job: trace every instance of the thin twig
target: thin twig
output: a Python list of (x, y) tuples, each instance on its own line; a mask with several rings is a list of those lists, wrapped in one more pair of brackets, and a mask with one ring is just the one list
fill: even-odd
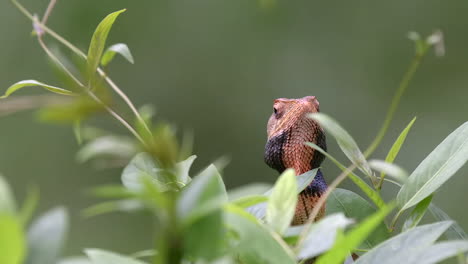
[[(38, 26), (45, 32), (62, 44), (81, 57), (87, 60), (87, 55), (82, 51), (70, 42), (48, 27), (43, 23), (34, 18), (34, 16), (16, 0), (11, 0), (14, 5), (27, 17), (32, 21), (37, 23), (37, 27)], [(100, 67), (96, 70), (105, 80), (109, 85), (124, 101), (129, 107), (136, 117), (142, 124), (145, 129), (149, 134), (153, 134), (144, 120), (134, 105), (129, 98), (125, 94)]]
[(45, 12), (41, 22), (42, 22), (43, 25), (47, 24), (47, 21), (51, 13), (57, 2), (57, 0), (51, 0), (49, 3), (49, 4)]

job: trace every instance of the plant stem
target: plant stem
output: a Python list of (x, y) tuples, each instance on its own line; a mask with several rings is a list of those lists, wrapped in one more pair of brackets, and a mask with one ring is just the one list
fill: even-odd
[[(75, 53), (85, 59), (87, 58), (87, 55), (78, 48), (61, 36), (51, 29), (46, 26), (44, 22), (36, 21), (33, 15), (16, 0), (11, 0), (14, 5), (27, 17), (38, 25), (42, 29), (56, 40), (61, 43)], [(129, 98), (125, 94), (100, 67), (96, 70), (105, 80), (109, 85), (124, 101), (129, 107), (136, 117), (142, 124), (145, 129), (151, 135), (152, 133), (144, 120), (134, 105)], [(56, 0), (51, 0), (51, 1), (48, 7), (49, 12), (46, 11), (45, 18), (49, 16), (55, 4)]]
[(366, 158), (372, 154), (381, 142), (387, 131), (399, 104), (402, 96), (406, 90), (408, 86), (420, 64), (422, 59), (427, 52), (429, 47), (425, 47), (421, 52), (417, 52), (404, 75), (393, 98), (390, 106), (388, 110), (386, 115), (385, 120), (377, 135), (369, 146), (364, 153)]

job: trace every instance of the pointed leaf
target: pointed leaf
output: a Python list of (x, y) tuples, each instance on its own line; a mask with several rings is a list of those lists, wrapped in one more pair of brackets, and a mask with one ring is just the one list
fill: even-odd
[(87, 68), (88, 76), (91, 78), (98, 67), (102, 56), (107, 38), (111, 28), (114, 23), (116, 19), (121, 13), (126, 11), (124, 8), (123, 10), (117, 11), (110, 14), (103, 19), (97, 27), (92, 37), (88, 51), (87, 60)]
[[(400, 150), (406, 139), (407, 135), (409, 132), (412, 126), (416, 120), (416, 117), (414, 117), (401, 133), (396, 140), (389, 151), (385, 159), (385, 162), (389, 163), (393, 163), (393, 162), (396, 158)], [(382, 172), (380, 177), (382, 178), (385, 176), (385, 172)]]
[(105, 51), (103, 55), (101, 61), (102, 66), (106, 66), (112, 61), (114, 57), (117, 53), (121, 55), (128, 61), (132, 64), (134, 64), (134, 60), (132, 55), (127, 45), (123, 43), (119, 43), (111, 46)]
[(197, 157), (196, 155), (193, 155), (187, 158), (187, 159), (176, 164), (177, 175), (177, 179), (181, 182), (185, 184), (189, 183), (191, 180), (190, 176), (189, 175), (189, 171), (194, 161)]
[(5, 179), (1, 174), (0, 177), (0, 214), (5, 213), (13, 215), (15, 213), (16, 209), (16, 205), (15, 200), (11, 191), (11, 189), (9, 185)]
[(434, 195), (430, 195), (418, 203), (416, 206), (405, 221), (402, 229), (405, 231), (412, 228), (416, 227), (422, 218), (425, 214), (432, 200), (433, 196)]
[(21, 222), (13, 216), (5, 213), (0, 213), (0, 263), (11, 264), (16, 264), (23, 263), (25, 252), (25, 244), (23, 231), (21, 226)]
[(374, 214), (368, 217), (358, 225), (343, 236), (339, 238), (337, 242), (334, 244), (333, 248), (323, 255), (318, 259), (317, 264), (341, 264), (348, 256), (352, 250), (359, 246), (372, 231), (384, 220), (388, 213), (393, 209), (394, 205), (388, 205), (378, 211)]
[(416, 253), (420, 252), (431, 245), (442, 235), (444, 231), (448, 229), (452, 222), (445, 221), (416, 227), (400, 234), (382, 243), (365, 254), (360, 257), (356, 262), (356, 264), (370, 264), (375, 263), (384, 264), (407, 263), (417, 255)]
[(312, 225), (308, 234), (305, 240), (300, 249), (298, 256), (299, 259), (308, 259), (317, 256), (331, 248), (333, 245), (337, 236), (337, 231), (342, 230), (354, 221), (344, 216), (344, 214), (340, 213), (336, 213), (327, 216)]
[(85, 144), (78, 152), (76, 157), (78, 161), (82, 163), (98, 157), (113, 157), (121, 159), (129, 159), (135, 155), (137, 151), (137, 145), (133, 139), (126, 137), (109, 135), (97, 138)]
[(6, 98), (18, 90), (23, 88), (26, 87), (39, 86), (49, 91), (57, 94), (66, 95), (74, 95), (74, 93), (65, 89), (53, 86), (34, 80), (24, 80), (14, 84), (8, 88), (3, 96), (0, 96), (0, 99)]
[(445, 235), (448, 239), (452, 240), (456, 240), (460, 239), (464, 240), (468, 240), (468, 236), (466, 233), (457, 222), (453, 221), (444, 211), (435, 205), (435, 204), (431, 203), (429, 206), (429, 210), (434, 218), (439, 221), (449, 221), (454, 223), (449, 227), (445, 233)]
[(190, 183), (187, 187), (183, 189), (182, 193), (177, 203), (177, 213), (179, 218), (186, 224), (187, 224), (215, 210), (220, 208), (223, 204), (227, 202), (227, 195), (224, 183), (217, 169), (212, 165), (210, 165), (190, 182)]
[(122, 173), (122, 182), (125, 187), (132, 191), (139, 191), (143, 189), (143, 178), (148, 178), (157, 186), (160, 191), (166, 191), (171, 188), (167, 184), (169, 180), (164, 173), (162, 173), (163, 170), (157, 167), (152, 158), (149, 154), (145, 153), (140, 153), (135, 156), (125, 168)]
[(402, 211), (410, 207), (415, 205), (438, 189), (444, 183), (464, 165), (468, 159), (468, 121), (454, 131), (427, 156), (413, 172), (400, 190), (397, 196), (397, 200), (400, 206)]
[(233, 205), (229, 205), (225, 207), (225, 222), (236, 234), (239, 238), (239, 240), (232, 249), (235, 253), (240, 255), (242, 260), (246, 259), (246, 258), (255, 260), (252, 262), (243, 262), (246, 263), (257, 263), (280, 264), (295, 264), (293, 253), (280, 237), (274, 236), (275, 234), (266, 229), (264, 225), (259, 224), (257, 220), (240, 208)]
[(373, 175), (371, 170), (367, 162), (365, 157), (359, 148), (357, 144), (348, 132), (343, 128), (334, 120), (330, 117), (322, 113), (314, 113), (309, 115), (309, 117), (315, 120), (333, 136), (336, 140), (339, 146), (343, 152), (350, 160), (352, 162), (357, 165), (360, 170), (370, 177)]
[(86, 249), (85, 252), (87, 256), (91, 259), (91, 263), (94, 264), (145, 264), (145, 262), (126, 256), (111, 252), (98, 249)]
[(405, 170), (398, 166), (397, 165), (380, 160), (372, 160), (368, 162), (371, 168), (382, 173), (387, 174), (391, 177), (395, 179), (400, 183), (404, 183), (407, 179), (408, 178), (408, 174)]
[[(354, 220), (359, 223), (377, 211), (369, 203), (369, 202), (354, 192), (348, 190), (337, 188), (330, 195), (327, 201), (326, 212), (328, 214), (344, 213), (346, 217)], [(389, 237), (389, 233), (385, 223), (381, 222), (375, 229), (364, 241), (364, 243), (358, 247), (364, 249), (368, 249), (372, 248)]]
[(464, 240), (457, 241), (451, 241), (441, 242), (433, 245), (423, 250), (417, 258), (415, 258), (414, 264), (430, 264), (437, 263), (448, 258), (456, 256), (463, 253), (468, 252), (468, 241)]
[(295, 211), (297, 202), (297, 185), (295, 177), (295, 173), (293, 169), (288, 169), (282, 173), (277, 181), (271, 194), (267, 205), (266, 218), (266, 223), (275, 231), (279, 234), (283, 233), (291, 223), (294, 216)]
[(69, 223), (67, 211), (63, 207), (58, 207), (47, 212), (34, 221), (28, 231), (28, 257), (26, 263), (31, 264), (47, 264), (54, 263), (58, 258), (63, 248), (67, 236)]

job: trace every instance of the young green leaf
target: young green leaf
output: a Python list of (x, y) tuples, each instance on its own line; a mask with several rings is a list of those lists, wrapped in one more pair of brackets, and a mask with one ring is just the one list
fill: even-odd
[(111, 252), (98, 249), (86, 249), (85, 251), (86, 255), (90, 258), (92, 264), (111, 264), (109, 263), (116, 264), (145, 264), (145, 262), (126, 256)]
[(90, 79), (94, 74), (99, 65), (104, 49), (107, 38), (111, 28), (114, 23), (116, 19), (121, 13), (126, 11), (124, 8), (123, 10), (117, 11), (110, 14), (103, 19), (97, 27), (92, 37), (88, 51), (87, 58), (87, 72)]
[(223, 255), (226, 247), (225, 238), (225, 230), (223, 220), (223, 215), (221, 209), (218, 209), (196, 220), (189, 226), (183, 230), (184, 237), (183, 242), (184, 252), (187, 259), (196, 259), (213, 260)]
[(191, 180), (191, 178), (189, 175), (189, 171), (194, 161), (197, 157), (196, 155), (193, 155), (187, 158), (187, 159), (176, 164), (177, 178), (180, 182), (184, 184), (188, 184)]
[(427, 156), (413, 172), (400, 190), (397, 196), (398, 203), (402, 211), (410, 207), (415, 205), (434, 192), (452, 176), (456, 173), (458, 169), (464, 165), (468, 159), (468, 121), (454, 131)]
[(190, 183), (187, 187), (183, 189), (182, 193), (177, 203), (177, 214), (179, 218), (184, 224), (188, 224), (196, 219), (214, 211), (227, 202), (227, 195), (224, 183), (216, 168), (212, 165), (210, 165), (190, 182)]
[(144, 207), (140, 200), (133, 199), (121, 199), (123, 200), (109, 201), (99, 203), (91, 206), (82, 211), (83, 216), (87, 218), (96, 216), (108, 213), (117, 212), (133, 212), (138, 210), (142, 210)]
[(407, 179), (408, 178), (408, 174), (405, 170), (398, 166), (397, 165), (380, 160), (372, 160), (368, 162), (371, 168), (382, 173), (387, 174), (396, 180), (400, 183), (404, 183)]
[(10, 264), (23, 263), (23, 261), (26, 249), (23, 232), (20, 220), (12, 215), (4, 213), (0, 213), (0, 263)]
[(317, 122), (331, 134), (335, 139), (343, 152), (350, 160), (352, 162), (357, 165), (360, 170), (373, 179), (373, 175), (371, 170), (367, 162), (365, 157), (359, 148), (357, 144), (348, 132), (343, 128), (334, 120), (330, 117), (322, 113), (313, 113), (308, 116)]
[(457, 222), (453, 221), (444, 211), (434, 204), (432, 202), (429, 206), (429, 210), (433, 217), (438, 221), (449, 221), (454, 223), (449, 227), (445, 233), (445, 237), (446, 237), (451, 240), (457, 240), (459, 239), (464, 240), (468, 240), (468, 236), (466, 233)]
[[(387, 155), (385, 159), (385, 162), (389, 163), (393, 163), (393, 162), (396, 158), (400, 150), (406, 139), (408, 133), (416, 120), (415, 116), (411, 121), (400, 134), (392, 146)], [(385, 176), (385, 172), (382, 172), (380, 176), (382, 180)]]
[(140, 153), (135, 156), (125, 168), (122, 173), (122, 182), (125, 187), (132, 191), (138, 191), (142, 190), (143, 186), (142, 182), (142, 178), (148, 177), (161, 191), (165, 191), (169, 189), (169, 187), (167, 184), (168, 180), (162, 172), (161, 174), (162, 169), (158, 168), (149, 154), (145, 153)]
[(422, 218), (425, 214), (432, 200), (433, 196), (434, 195), (430, 195), (418, 203), (416, 206), (405, 221), (402, 230), (405, 231), (412, 228), (416, 227)]
[[(332, 192), (327, 200), (326, 213), (329, 214), (343, 213), (348, 218), (353, 219), (358, 222), (360, 222), (376, 212), (369, 202), (354, 192), (348, 190), (337, 188)], [(372, 248), (389, 237), (389, 233), (385, 223), (381, 222), (375, 229), (364, 241), (362, 245), (358, 248), (368, 249)]]
[(39, 199), (39, 191), (38, 187), (32, 187), (34, 188), (29, 188), (25, 199), (19, 212), (19, 217), (24, 227), (25, 226), (26, 226), (33, 214), (37, 206)]
[(464, 240), (460, 240), (456, 241), (448, 241), (437, 243), (423, 250), (415, 260), (413, 263), (416, 264), (434, 264), (451, 257), (453, 257), (463, 253), (468, 252), (468, 241)]
[(9, 185), (5, 179), (1, 174), (0, 176), (0, 214), (3, 213), (7, 213), (12, 215), (15, 213), (16, 209), (16, 205), (15, 200), (11, 191), (11, 189)]
[(8, 88), (3, 96), (0, 96), (0, 99), (6, 98), (18, 90), (23, 88), (26, 87), (38, 86), (43, 88), (49, 91), (57, 94), (66, 95), (74, 95), (74, 93), (65, 89), (53, 86), (34, 80), (23, 80), (12, 85)]
[[(298, 194), (304, 190), (307, 186), (309, 186), (315, 177), (317, 172), (318, 172), (318, 168), (313, 170), (312, 170), (302, 174), (295, 177), (295, 179), (297, 182), (297, 190), (296, 194)], [(253, 205), (248, 208), (247, 207), (247, 211), (257, 218), (260, 219), (264, 219), (266, 213), (267, 203), (261, 203)], [(265, 196), (270, 196), (273, 190), (272, 188), (264, 193)]]
[(78, 161), (82, 163), (98, 157), (113, 157), (119, 159), (123, 159), (127, 160), (134, 156), (138, 152), (138, 147), (136, 141), (131, 138), (127, 137), (108, 135), (101, 137), (97, 138), (85, 144), (78, 152), (76, 157)]
[(69, 257), (59, 260), (57, 264), (92, 264), (90, 260), (86, 257)]
[(295, 177), (295, 173), (293, 169), (288, 169), (282, 173), (277, 181), (271, 194), (267, 205), (266, 216), (266, 223), (275, 231), (279, 234), (283, 233), (291, 223), (295, 212), (297, 201), (297, 185)]
[(132, 55), (127, 45), (123, 43), (119, 43), (111, 46), (105, 51), (103, 55), (101, 60), (101, 64), (102, 66), (106, 66), (112, 61), (114, 57), (117, 53), (121, 55), (128, 61), (132, 64), (134, 64), (134, 60)]
[(365, 254), (360, 257), (356, 262), (356, 264), (369, 264), (376, 263), (383, 264), (406, 263), (410, 263), (409, 260), (416, 259), (419, 255), (420, 252), (431, 245), (442, 235), (444, 231), (448, 229), (452, 222), (445, 221), (416, 227), (400, 234), (382, 243)]
[(394, 205), (388, 205), (378, 211), (372, 215), (368, 217), (357, 226), (348, 232), (342, 237), (334, 244), (333, 248), (323, 255), (318, 259), (317, 264), (340, 264), (344, 261), (351, 251), (357, 247), (362, 244), (365, 239), (385, 218), (388, 213), (393, 209)]
[(231, 203), (244, 209), (257, 204), (266, 202), (269, 200), (267, 196), (263, 195), (250, 195), (248, 196), (242, 197), (238, 199), (231, 202)]
[(280, 264), (295, 264), (294, 255), (293, 253), (280, 237), (274, 235), (276, 234), (269, 231), (254, 218), (239, 207), (230, 204), (224, 207), (225, 211), (225, 224), (237, 234), (239, 238), (233, 249), (234, 253), (240, 255), (241, 259), (249, 258), (254, 260), (254, 262), (243, 262), (246, 263), (257, 263)]
[(337, 236), (337, 231), (342, 230), (354, 221), (344, 216), (344, 214), (340, 213), (335, 213), (330, 215), (329, 215), (324, 218), (313, 224), (297, 255), (299, 259), (308, 259), (317, 256), (331, 248), (333, 245)]
[(67, 212), (63, 207), (58, 207), (47, 212), (34, 221), (28, 231), (28, 255), (26, 263), (29, 264), (48, 264), (56, 262), (64, 246), (68, 231), (69, 221), (69, 217)]
[(228, 192), (229, 201), (233, 201), (241, 198), (245, 196), (256, 195), (263, 195), (272, 188), (272, 185), (267, 183), (253, 183), (239, 187), (231, 189)]

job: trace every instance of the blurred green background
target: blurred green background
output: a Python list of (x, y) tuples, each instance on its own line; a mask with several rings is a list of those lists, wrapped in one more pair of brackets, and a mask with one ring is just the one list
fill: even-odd
[[(266, 137), (266, 123), (272, 109), (272, 101), (278, 97), (292, 98), (313, 95), (318, 96), (322, 111), (335, 117), (351, 133), (362, 148), (367, 147), (380, 126), (393, 94), (414, 53), (413, 43), (406, 38), (408, 31), (417, 31), (426, 35), (439, 28), (444, 32), (447, 52), (445, 57), (437, 58), (432, 53), (427, 56), (402, 101), (388, 135), (373, 157), (383, 159), (396, 136), (414, 116), (418, 118), (396, 162), (411, 172), (427, 154), (453, 130), (468, 119), (468, 30), (468, 1), (457, 0), (372, 1), (368, 0), (342, 1), (278, 0), (275, 5), (265, 8), (271, 1), (239, 0), (165, 0), (143, 1), (105, 0), (60, 0), (49, 21), (49, 26), (85, 50), (95, 27), (104, 16), (113, 11), (128, 8), (113, 27), (108, 44), (123, 42), (128, 43), (137, 63), (132, 66), (119, 57), (110, 67), (110, 74), (137, 105), (150, 103), (156, 106), (158, 119), (170, 121), (180, 129), (194, 131), (196, 162), (193, 173), (222, 155), (230, 156), (231, 162), (224, 172), (224, 178), (229, 188), (257, 181), (273, 182), (278, 174), (263, 163), (263, 150)], [(127, 253), (147, 248), (153, 243), (147, 230), (152, 228), (150, 218), (143, 214), (110, 216), (82, 219), (79, 211), (96, 201), (83, 192), (91, 186), (119, 181), (120, 169), (99, 171), (86, 164), (79, 164), (74, 160), (78, 147), (70, 127), (40, 123), (33, 112), (24, 112), (0, 118), (0, 172), (6, 176), (21, 202), (29, 186), (37, 184), (41, 191), (40, 211), (59, 205), (65, 205), (72, 213), (72, 228), (66, 254), (77, 254), (84, 247), (105, 248)], [(0, 86), (2, 90), (22, 79), (36, 79), (52, 84), (59, 84), (44, 55), (31, 34), (31, 23), (6, 0), (0, 2)], [(437, 194), (434, 201), (468, 230), (467, 190), (468, 184), (468, 166), (464, 166)], [(30, 11), (42, 14), (48, 4), (47, 0), (23, 0)], [(123, 133), (127, 133), (110, 117), (99, 118), (103, 126)], [(338, 170), (327, 160), (323, 170), (329, 182), (338, 175)], [(335, 142), (329, 137), (329, 152), (345, 161)], [(387, 198), (395, 194), (396, 188), (387, 188)], [(21, 94), (37, 94), (39, 89), (32, 89)], [(345, 187), (355, 189), (348, 182)]]

